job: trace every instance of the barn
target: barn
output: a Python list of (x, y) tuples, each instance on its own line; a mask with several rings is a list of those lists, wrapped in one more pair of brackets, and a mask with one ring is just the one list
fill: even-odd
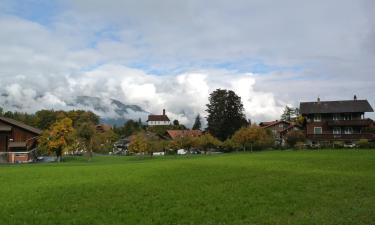
[(25, 124), (16, 120), (4, 117), (0, 117), (0, 162), (16, 163), (19, 162), (29, 162), (33, 160), (32, 150), (36, 148), (37, 140), (38, 136), (42, 133), (42, 130), (36, 128)]

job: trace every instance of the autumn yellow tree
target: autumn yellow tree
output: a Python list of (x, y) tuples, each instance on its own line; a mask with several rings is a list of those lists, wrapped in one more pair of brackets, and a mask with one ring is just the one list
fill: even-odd
[(198, 138), (196, 143), (197, 147), (198, 147), (203, 150), (204, 153), (208, 153), (206, 152), (210, 150), (210, 149), (220, 147), (222, 143), (220, 143), (222, 142), (210, 134), (208, 133), (206, 133)]
[(64, 118), (52, 124), (50, 128), (44, 131), (40, 139), (40, 143), (39, 144), (42, 149), (46, 149), (51, 153), (55, 153), (57, 158), (57, 161), (60, 162), (63, 153), (67, 148), (69, 145), (71, 141), (71, 136), (74, 130), (74, 129), (72, 125), (72, 120), (68, 118)]
[(186, 150), (190, 153), (191, 149), (194, 147), (198, 147), (198, 139), (197, 137), (185, 136), (181, 136), (183, 137), (178, 137), (171, 141), (170, 147), (175, 150), (181, 149), (185, 149)]
[(94, 136), (92, 138), (91, 144), (92, 150), (93, 152), (102, 153), (108, 153), (111, 149), (115, 141), (118, 140), (118, 136), (113, 130), (109, 130), (102, 133), (100, 132), (96, 132)]
[(247, 151), (250, 147), (250, 152), (251, 150), (252, 152), (254, 147), (258, 149), (259, 149), (270, 146), (273, 144), (273, 139), (266, 129), (260, 127), (255, 125), (254, 125), (250, 127), (244, 127), (239, 130), (233, 135), (232, 140), (236, 143), (242, 147), (243, 151)]
[(133, 153), (141, 153), (143, 154), (152, 153), (152, 143), (147, 139), (143, 133), (139, 133), (137, 134), (136, 134), (131, 142), (130, 141), (129, 147), (129, 151)]
[(228, 152), (235, 151), (241, 148), (241, 147), (238, 143), (233, 140), (233, 138), (230, 138), (226, 139), (222, 144), (222, 148), (223, 146), (224, 151)]

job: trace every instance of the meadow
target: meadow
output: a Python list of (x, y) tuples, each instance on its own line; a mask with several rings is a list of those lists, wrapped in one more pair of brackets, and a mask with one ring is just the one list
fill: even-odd
[(210, 224), (214, 225), (225, 224), (347, 224), (375, 224), (375, 150), (316, 150), (314, 151), (270, 151), (251, 153), (237, 153), (195, 156), (173, 156), (148, 158), (103, 156), (93, 158), (89, 163), (84, 157), (66, 158), (65, 162), (59, 163), (18, 165), (0, 165), (0, 224), (85, 224), (89, 225), (100, 224)]

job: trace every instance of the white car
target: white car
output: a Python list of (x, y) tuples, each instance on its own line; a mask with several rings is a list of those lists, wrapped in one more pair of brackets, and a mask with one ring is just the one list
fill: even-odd
[(153, 152), (153, 156), (163, 156), (166, 154), (163, 152)]
[(180, 155), (186, 155), (188, 152), (184, 149), (179, 149), (178, 151), (177, 149), (177, 154)]
[(356, 144), (352, 143), (347, 143), (349, 144), (344, 144), (344, 147), (347, 148), (355, 148), (356, 146)]

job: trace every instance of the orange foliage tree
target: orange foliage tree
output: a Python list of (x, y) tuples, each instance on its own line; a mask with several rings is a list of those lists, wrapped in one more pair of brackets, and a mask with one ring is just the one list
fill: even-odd
[(50, 128), (44, 131), (40, 139), (40, 143), (39, 144), (41, 148), (45, 148), (51, 153), (55, 153), (57, 158), (57, 161), (60, 162), (63, 153), (68, 147), (71, 142), (74, 129), (72, 124), (72, 120), (68, 118), (64, 118), (52, 124)]

